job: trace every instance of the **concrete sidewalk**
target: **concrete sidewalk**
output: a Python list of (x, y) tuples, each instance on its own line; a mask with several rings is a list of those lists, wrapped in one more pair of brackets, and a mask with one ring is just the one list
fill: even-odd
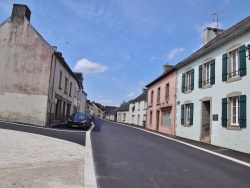
[(71, 142), (40, 135), (10, 130), (0, 129), (0, 181), (0, 187), (9, 188), (29, 188), (33, 187), (38, 188), (48, 188), (52, 187), (69, 188), (83, 187), (84, 167), (84, 155), (85, 147)]

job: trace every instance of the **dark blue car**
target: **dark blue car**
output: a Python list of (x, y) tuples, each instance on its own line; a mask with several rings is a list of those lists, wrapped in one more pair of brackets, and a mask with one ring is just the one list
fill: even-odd
[(78, 127), (87, 128), (91, 127), (91, 120), (87, 114), (79, 112), (76, 112), (74, 113), (69, 117), (68, 122), (68, 126), (73, 127)]

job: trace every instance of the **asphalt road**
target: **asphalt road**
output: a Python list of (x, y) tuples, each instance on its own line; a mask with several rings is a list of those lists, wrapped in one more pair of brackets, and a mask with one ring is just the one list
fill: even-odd
[(85, 139), (86, 131), (88, 131), (81, 128), (67, 128), (65, 124), (59, 125), (52, 127), (49, 128), (36, 126), (21, 124), (12, 123), (0, 121), (0, 128), (3, 129), (7, 129), (25, 132), (37, 134), (47, 136), (64, 140), (72, 142), (85, 146)]
[(157, 188), (159, 187), (164, 188), (168, 187), (183, 188), (203, 188), (210, 187), (245, 188), (250, 187), (250, 168), (226, 159), (211, 154), (159, 136), (104, 120), (98, 119), (94, 119), (95, 127), (91, 133), (92, 146), (98, 186), (102, 188)]

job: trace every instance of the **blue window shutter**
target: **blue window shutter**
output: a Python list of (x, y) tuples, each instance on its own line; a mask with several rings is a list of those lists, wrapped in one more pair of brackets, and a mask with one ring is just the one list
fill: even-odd
[(246, 115), (247, 117), (246, 110), (246, 95), (241, 95), (239, 98), (239, 106), (240, 110), (239, 117), (239, 126), (242, 128), (246, 128)]
[(215, 84), (215, 59), (214, 59), (212, 60), (211, 60), (210, 64), (211, 68), (210, 75), (210, 83), (211, 85)]
[(246, 74), (246, 49), (245, 45), (243, 45), (239, 47), (239, 57), (240, 61), (239, 66), (239, 75), (241, 76), (245, 76)]
[(191, 72), (191, 90), (194, 90), (194, 69), (192, 69)]
[(185, 73), (183, 73), (182, 76), (182, 91), (184, 94), (185, 90)]
[(227, 127), (227, 98), (222, 98), (222, 115), (221, 119), (222, 121), (222, 125), (223, 127)]
[(194, 109), (194, 103), (190, 103), (190, 119), (189, 124), (192, 125), (193, 125), (193, 117), (194, 113), (193, 115)]
[(227, 57), (228, 59), (227, 54), (226, 52), (224, 55), (223, 53), (222, 60), (222, 81), (227, 81)]
[(184, 125), (184, 105), (181, 105), (181, 125)]
[(198, 87), (201, 88), (202, 88), (202, 72), (203, 66), (201, 65), (199, 65), (199, 78)]

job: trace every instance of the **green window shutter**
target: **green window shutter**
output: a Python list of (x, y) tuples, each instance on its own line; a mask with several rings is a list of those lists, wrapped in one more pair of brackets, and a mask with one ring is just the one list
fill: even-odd
[(210, 83), (211, 85), (215, 84), (215, 59), (214, 59), (212, 60), (211, 60), (210, 64), (211, 68), (210, 75)]
[(222, 125), (223, 127), (227, 127), (227, 98), (222, 98), (222, 115), (221, 119), (222, 121)]
[(184, 94), (185, 90), (185, 73), (183, 73), (182, 76), (182, 91)]
[(245, 45), (243, 45), (239, 47), (239, 57), (240, 61), (239, 66), (239, 75), (241, 76), (245, 76), (246, 74), (246, 49)]
[(194, 69), (192, 69), (191, 72), (191, 90), (194, 90)]
[(201, 88), (202, 88), (202, 72), (203, 66), (201, 65), (199, 65), (199, 76), (198, 87)]
[(246, 95), (241, 95), (239, 98), (239, 106), (240, 110), (239, 117), (239, 124), (241, 128), (246, 128), (246, 115), (247, 117), (246, 110)]
[(227, 81), (227, 57), (228, 59), (227, 54), (226, 52), (224, 55), (223, 53), (222, 60), (222, 81)]
[(192, 108), (194, 108), (194, 104), (192, 103), (190, 103), (190, 122), (189, 120), (190, 123), (188, 124), (193, 125), (193, 113), (194, 109)]
[(181, 125), (184, 125), (184, 105), (181, 105)]

